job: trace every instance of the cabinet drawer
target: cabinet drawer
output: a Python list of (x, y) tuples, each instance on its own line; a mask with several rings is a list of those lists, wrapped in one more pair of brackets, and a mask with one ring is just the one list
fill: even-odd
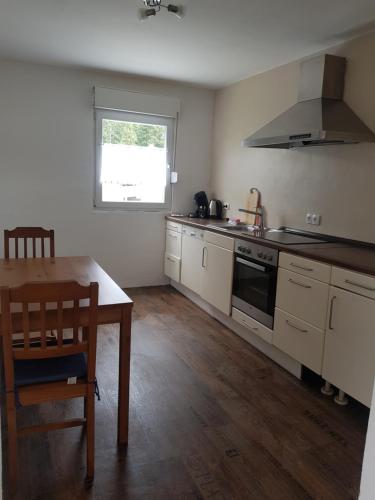
[(193, 237), (203, 240), (205, 231), (187, 225), (183, 225), (182, 228), (182, 234), (184, 234)]
[(320, 375), (322, 365), (324, 336), (324, 331), (316, 328), (309, 324), (277, 308), (275, 309), (275, 316), (273, 338), (273, 344), (278, 348), (287, 354)]
[(341, 268), (333, 267), (332, 270), (332, 277), (331, 281), (332, 285), (343, 288), (361, 295), (371, 298), (375, 299), (375, 277), (359, 273), (346, 270)]
[[(253, 333), (261, 338), (268, 343), (272, 343), (272, 338), (273, 332), (269, 329), (252, 318), (235, 308), (232, 308), (232, 317), (234, 320), (242, 325)], [(246, 334), (240, 335), (247, 341)]]
[(233, 251), (234, 249), (234, 239), (226, 236), (209, 231), (205, 231), (204, 240), (205, 241), (212, 244), (216, 245), (225, 249)]
[(180, 275), (181, 259), (172, 255), (166, 254), (165, 253), (164, 268), (164, 274), (173, 280), (177, 282), (181, 281), (180, 280)]
[(279, 267), (283, 268), (326, 283), (329, 283), (330, 279), (331, 271), (331, 266), (312, 260), (300, 257), (289, 253), (281, 252), (279, 256)]
[(182, 224), (176, 223), (172, 221), (168, 220), (167, 219), (166, 225), (167, 229), (172, 230), (170, 231), (175, 231), (180, 233), (182, 230)]
[(321, 329), (324, 329), (326, 317), (329, 289), (329, 285), (284, 269), (279, 268), (278, 273), (278, 277), (276, 303), (277, 307)]
[(182, 234), (178, 232), (167, 229), (166, 234), (166, 253), (170, 255), (172, 255), (176, 257), (180, 257), (181, 255), (181, 240)]

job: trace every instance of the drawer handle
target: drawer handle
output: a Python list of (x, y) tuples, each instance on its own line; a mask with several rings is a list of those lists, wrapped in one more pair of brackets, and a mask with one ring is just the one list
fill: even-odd
[(375, 288), (366, 286), (356, 282), (352, 281), (348, 279), (345, 279), (345, 283), (358, 287), (364, 289), (368, 291), (375, 291)]
[(288, 281), (294, 284), (302, 287), (308, 289), (312, 288), (312, 286), (311, 285), (307, 285), (293, 280), (294, 279), (289, 278), (289, 280)]
[(304, 267), (305, 266), (301, 266), (292, 262), (291, 261), (290, 265), (296, 268), (304, 270), (309, 272), (313, 272), (314, 270), (315, 269)]
[(192, 236), (196, 236), (196, 233), (194, 232), (190, 232), (191, 237)]
[(335, 301), (337, 297), (336, 296), (332, 296), (330, 306), (329, 323), (328, 327), (329, 327), (330, 330), (333, 330), (332, 322), (333, 312), (334, 301)]
[(173, 258), (167, 257), (167, 260), (174, 263), (176, 261), (172, 259)]
[(203, 269), (207, 269), (207, 266), (205, 262), (206, 262), (205, 259), (206, 254), (207, 250), (207, 247), (203, 247), (202, 252), (202, 267)]
[(250, 326), (245, 320), (241, 319), (241, 323), (243, 324), (250, 329), (254, 331), (256, 331), (259, 329), (256, 327)]
[(308, 333), (308, 330), (304, 329), (301, 328), (295, 325), (288, 320), (286, 320), (286, 323), (291, 327), (303, 333)]
[(169, 237), (175, 239), (177, 239), (177, 236), (176, 235), (168, 234)]

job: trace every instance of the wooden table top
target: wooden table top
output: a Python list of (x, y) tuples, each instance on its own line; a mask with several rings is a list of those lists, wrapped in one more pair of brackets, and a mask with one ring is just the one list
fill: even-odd
[(21, 285), (26, 282), (50, 281), (61, 280), (73, 280), (83, 284), (87, 284), (91, 282), (99, 282), (99, 300), (98, 304), (99, 308), (104, 308), (114, 306), (127, 304), (131, 305), (132, 301), (124, 292), (100, 266), (91, 257), (85, 256), (73, 256), (71, 257), (37, 258), (19, 259), (0, 259), (0, 286), (8, 286), (12, 287)]

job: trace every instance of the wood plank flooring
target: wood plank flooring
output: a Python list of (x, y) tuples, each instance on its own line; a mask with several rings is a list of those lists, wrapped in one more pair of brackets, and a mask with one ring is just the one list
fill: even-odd
[[(97, 370), (102, 400), (96, 403), (96, 468), (94, 486), (87, 491), (84, 486), (85, 466), (85, 438), (80, 429), (71, 429), (26, 437), (19, 440), (20, 481), (16, 498), (24, 500), (138, 499), (163, 500), (169, 499), (292, 500), (297, 499), (345, 500), (358, 498), (361, 468), (368, 413), (362, 406), (354, 403), (343, 409), (320, 394), (318, 386), (299, 381), (249, 345), (170, 287), (126, 290), (135, 302), (132, 343), (130, 437), (128, 448), (118, 452), (116, 444), (118, 345), (118, 327), (103, 327), (99, 336)], [(21, 409), (19, 421), (24, 424), (82, 415), (82, 403), (78, 401)]]

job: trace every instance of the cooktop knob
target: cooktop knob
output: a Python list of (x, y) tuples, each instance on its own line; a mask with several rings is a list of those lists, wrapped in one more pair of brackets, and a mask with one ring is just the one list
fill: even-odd
[(268, 255), (268, 261), (272, 261), (273, 259), (272, 255)]
[(263, 258), (263, 252), (258, 252), (257, 255), (259, 258)]

